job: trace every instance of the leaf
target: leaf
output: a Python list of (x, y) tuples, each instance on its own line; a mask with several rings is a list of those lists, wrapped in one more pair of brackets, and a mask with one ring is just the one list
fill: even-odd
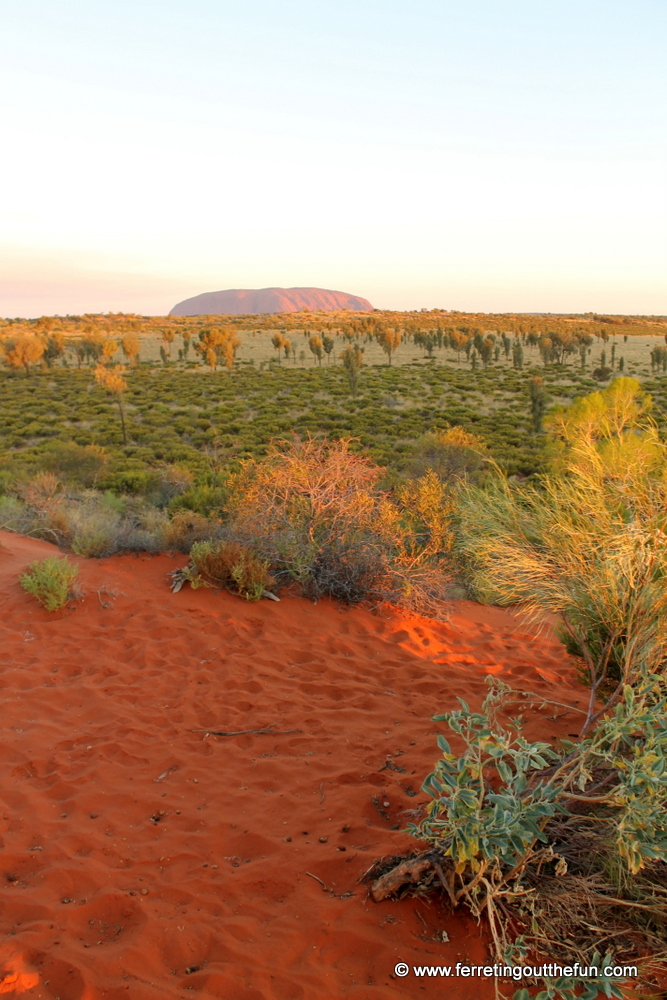
[(512, 778), (512, 772), (509, 766), (506, 761), (502, 760), (498, 760), (496, 763), (496, 767), (499, 774), (501, 778), (505, 783), (509, 783)]

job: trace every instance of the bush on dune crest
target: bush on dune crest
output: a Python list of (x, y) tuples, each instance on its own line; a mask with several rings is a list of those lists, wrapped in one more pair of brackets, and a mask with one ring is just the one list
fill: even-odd
[(383, 469), (351, 450), (351, 440), (332, 441), (294, 438), (290, 443), (272, 446), (265, 460), (246, 462), (229, 483), (228, 528), (232, 535), (269, 560), (279, 581), (298, 581), (312, 597), (330, 596), (347, 601), (387, 601), (427, 613), (439, 614), (439, 602), (445, 597), (449, 578), (443, 569), (453, 540), (451, 531), (452, 501), (444, 484), (432, 473), (391, 493), (378, 486)]
[[(546, 612), (561, 616), (562, 636), (569, 650), (581, 658), (583, 673), (591, 691), (584, 733), (620, 693), (624, 685), (635, 685), (643, 672), (663, 672), (667, 657), (667, 448), (646, 418), (648, 406), (632, 379), (619, 379), (609, 388), (559, 414), (552, 424), (562, 441), (558, 460), (563, 474), (546, 476), (538, 485), (512, 484), (500, 479), (484, 491), (468, 485), (460, 492), (460, 556), (468, 566), (480, 596), (501, 604), (521, 604), (528, 616), (539, 620)], [(603, 707), (595, 709), (598, 698), (603, 698)]]
[(195, 589), (199, 586), (217, 586), (237, 593), (246, 600), (255, 601), (266, 595), (267, 591), (274, 585), (274, 580), (269, 571), (269, 561), (261, 559), (250, 550), (236, 542), (218, 540), (194, 542), (190, 551), (190, 566), (186, 568), (183, 575)]

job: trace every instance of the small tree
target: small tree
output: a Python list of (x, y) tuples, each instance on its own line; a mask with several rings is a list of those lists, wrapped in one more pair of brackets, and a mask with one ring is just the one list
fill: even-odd
[(20, 334), (16, 337), (5, 340), (2, 345), (5, 361), (10, 368), (17, 369), (23, 368), (27, 375), (32, 366), (42, 361), (44, 352), (44, 344), (41, 339), (30, 334)]
[(457, 363), (460, 363), (461, 357), (461, 352), (466, 349), (466, 347), (469, 343), (468, 335), (455, 329), (450, 335), (449, 342), (451, 347), (455, 350), (457, 357)]
[(277, 332), (271, 339), (272, 344), (277, 353), (277, 359), (280, 363), (281, 359), (281, 353), (280, 353), (284, 343), (284, 338), (281, 332)]
[(317, 359), (318, 365), (321, 365), (321, 361), (323, 356), (323, 340), (317, 335), (311, 335), (309, 338), (309, 347), (314, 356), (314, 359)]
[(132, 365), (136, 365), (140, 354), (140, 339), (135, 333), (131, 332), (123, 335), (121, 342), (121, 348), (124, 356)]
[(82, 342), (84, 349), (86, 360), (90, 362), (99, 362), (103, 356), (103, 344), (105, 340), (105, 336), (91, 326), (86, 329)]
[(65, 350), (65, 344), (64, 335), (60, 332), (53, 332), (48, 335), (44, 343), (43, 360), (47, 367), (51, 368), (57, 359), (63, 357)]
[(552, 339), (546, 336), (539, 338), (538, 348), (545, 367), (547, 367), (554, 359), (554, 345)]
[(169, 357), (171, 357), (171, 347), (176, 335), (176, 331), (169, 328), (167, 328), (162, 331), (162, 339), (166, 347)]
[(542, 425), (547, 403), (547, 396), (542, 378), (537, 376), (530, 379), (529, 387), (530, 397), (530, 405), (533, 433), (538, 434), (542, 432)]
[(94, 374), (97, 384), (104, 388), (110, 394), (115, 396), (118, 407), (121, 421), (123, 440), (123, 444), (127, 446), (127, 437), (123, 403), (123, 393), (127, 388), (127, 382), (121, 373), (122, 371), (121, 365), (112, 370), (106, 368), (100, 365), (95, 370)]
[(335, 343), (334, 339), (323, 334), (322, 341), (323, 349), (327, 356), (328, 362), (329, 363), (331, 359), (330, 356), (333, 350)]
[(69, 345), (77, 360), (77, 368), (80, 369), (83, 362), (85, 362), (87, 358), (86, 347), (84, 341), (81, 339), (69, 341)]
[(232, 368), (236, 351), (241, 342), (234, 328), (222, 327), (220, 328), (205, 329), (199, 332), (199, 342), (195, 344), (195, 349), (206, 361), (214, 372), (218, 363), (224, 362), (228, 370)]
[(104, 363), (110, 363), (118, 348), (118, 343), (112, 339), (106, 338), (101, 343), (100, 347), (101, 349), (101, 357)]
[(391, 365), (393, 352), (400, 346), (402, 338), (399, 329), (386, 329), (381, 330), (375, 334), (375, 338), (388, 358), (388, 364)]
[(181, 334), (183, 343), (182, 354), (182, 358), (185, 362), (187, 359), (191, 344), (191, 332), (188, 330), (183, 330)]
[(483, 367), (487, 368), (494, 354), (494, 342), (488, 337), (482, 341), (479, 350), (480, 356), (482, 360)]
[(343, 351), (341, 355), (342, 360), (346, 373), (351, 394), (356, 397), (358, 389), (358, 374), (363, 363), (363, 348), (348, 346)]

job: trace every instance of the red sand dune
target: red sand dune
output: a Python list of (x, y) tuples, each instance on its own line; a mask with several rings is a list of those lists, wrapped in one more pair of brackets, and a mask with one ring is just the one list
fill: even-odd
[(170, 312), (173, 316), (219, 315), (237, 315), (290, 313), (305, 310), (314, 312), (343, 310), (358, 311), (373, 311), (373, 306), (366, 299), (343, 292), (310, 287), (296, 288), (275, 288), (260, 289), (234, 289), (201, 294), (178, 303)]
[[(561, 702), (582, 705), (585, 699), (568, 658), (552, 637), (534, 638), (507, 612), (458, 601), (448, 623), (378, 614), (295, 598), (252, 604), (213, 590), (168, 592), (166, 573), (184, 562), (184, 556), (128, 556), (78, 561), (86, 598), (62, 612), (48, 613), (18, 587), (17, 576), (28, 563), (55, 551), (46, 543), (1, 533), (0, 568), (3, 703), (0, 756), (0, 993), (65, 1000), (149, 1000), (193, 996), (234, 1000), (374, 1000), (455, 993), (464, 1000), (491, 998), (493, 982), (458, 979), (446, 988), (413, 977), (392, 978), (394, 965), (485, 961), (487, 941), (475, 923), (434, 900), (372, 903), (356, 880), (377, 856), (406, 851), (413, 843), (401, 829), (426, 798), (418, 788), (437, 757), (433, 713), (455, 707), (457, 694), (479, 706), (488, 673)], [(544, 738), (577, 731), (576, 714), (548, 707), (531, 712), (527, 735)], [(280, 733), (218, 737), (206, 732), (269, 727)]]

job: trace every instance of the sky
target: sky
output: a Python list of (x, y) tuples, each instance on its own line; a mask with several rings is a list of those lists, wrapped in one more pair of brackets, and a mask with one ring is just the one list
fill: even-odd
[(376, 308), (667, 314), (667, 4), (660, 0), (213, 0), (0, 0), (1, 59), (0, 64), (0, 317), (128, 311), (160, 316), (185, 297), (226, 288), (317, 286), (365, 296)]

